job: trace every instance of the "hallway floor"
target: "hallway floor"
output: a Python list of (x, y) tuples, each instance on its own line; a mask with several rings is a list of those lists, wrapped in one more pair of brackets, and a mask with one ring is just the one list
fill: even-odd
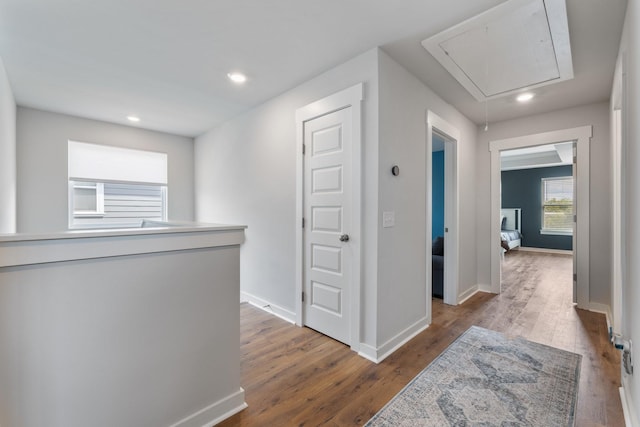
[(464, 303), (455, 307), (444, 305), (440, 299), (433, 299), (433, 322), (429, 327), (381, 363), (377, 365), (359, 356), (344, 345), (307, 328), (299, 328), (250, 305), (241, 304), (241, 331), (242, 385), (246, 392), (247, 409), (223, 422), (219, 426), (361, 426), (468, 327), (476, 325), (578, 353), (583, 355), (578, 399), (577, 426), (625, 426), (618, 391), (620, 379), (619, 353), (608, 343), (605, 315), (576, 309), (571, 302), (571, 256), (513, 251), (505, 255), (503, 266), (503, 290), (501, 295), (478, 293)]

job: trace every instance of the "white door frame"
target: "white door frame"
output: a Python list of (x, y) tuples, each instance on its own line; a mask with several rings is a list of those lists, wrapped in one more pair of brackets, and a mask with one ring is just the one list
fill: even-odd
[(349, 243), (353, 252), (353, 257), (350, 312), (350, 335), (351, 349), (359, 352), (360, 342), (361, 258), (362, 235), (361, 188), (362, 159), (361, 110), (361, 102), (363, 98), (363, 83), (351, 87), (300, 108), (296, 112), (296, 212), (295, 231), (296, 245), (295, 249), (296, 311), (296, 322), (297, 326), (303, 326), (303, 315), (304, 305), (302, 301), (304, 286), (304, 235), (302, 226), (304, 209), (304, 159), (303, 154), (304, 132), (304, 123), (319, 117), (342, 109), (351, 107), (352, 129), (352, 162), (351, 166), (353, 188), (352, 193), (352, 224), (347, 225), (350, 238)]
[(501, 185), (501, 172), (500, 151), (568, 141), (576, 141), (578, 164), (576, 173), (577, 179), (576, 209), (577, 213), (576, 230), (576, 237), (577, 243), (573, 249), (575, 253), (577, 277), (577, 291), (576, 299), (578, 308), (589, 309), (590, 302), (589, 287), (589, 169), (590, 160), (589, 153), (590, 140), (592, 136), (592, 125), (528, 135), (505, 139), (490, 141), (489, 146), (491, 157), (491, 233), (490, 240), (491, 266), (491, 293), (501, 293), (501, 266), (500, 223)]
[(445, 234), (445, 244), (443, 298), (444, 303), (452, 305), (458, 305), (458, 276), (459, 254), (459, 221), (458, 202), (459, 198), (458, 161), (457, 149), (460, 138), (460, 131), (433, 112), (427, 110), (426, 167), (426, 187), (427, 191), (426, 212), (426, 226), (427, 234), (426, 238), (427, 294), (428, 319), (431, 324), (432, 272), (432, 254), (431, 250), (432, 240), (432, 162), (433, 134), (434, 130), (445, 137), (445, 228), (449, 230)]
[(626, 169), (626, 129), (624, 125), (627, 121), (627, 57), (626, 52), (622, 52), (616, 66), (611, 100), (612, 112), (611, 110), (612, 172), (612, 283), (611, 310), (612, 333), (622, 334), (622, 326), (624, 317), (624, 290), (622, 284), (627, 283), (626, 274), (627, 246), (626, 235), (623, 231), (627, 213), (626, 198), (627, 191), (625, 183)]

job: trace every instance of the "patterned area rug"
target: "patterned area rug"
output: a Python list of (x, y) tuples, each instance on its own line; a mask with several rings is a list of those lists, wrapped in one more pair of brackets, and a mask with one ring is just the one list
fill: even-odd
[(581, 359), (580, 355), (518, 338), (511, 340), (499, 333), (478, 327), (472, 326), (455, 341), (368, 422), (366, 427), (383, 426), (486, 426), (574, 426)]

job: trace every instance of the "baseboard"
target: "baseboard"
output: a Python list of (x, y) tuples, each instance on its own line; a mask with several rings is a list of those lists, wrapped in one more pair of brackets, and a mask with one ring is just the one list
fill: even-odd
[(518, 250), (528, 252), (538, 252), (555, 254), (559, 254), (572, 255), (574, 251), (570, 250), (565, 250), (553, 249), (543, 248), (525, 247), (521, 246)]
[(611, 318), (612, 318), (611, 311), (609, 305), (594, 302), (590, 302), (588, 307), (588, 311), (604, 314), (606, 319), (607, 327), (607, 332), (612, 325)]
[(361, 343), (360, 348), (359, 355), (378, 364), (395, 351), (429, 326), (428, 319), (424, 317), (395, 336), (377, 348), (363, 343)]
[(377, 358), (377, 352), (376, 348), (372, 346), (367, 344), (361, 343), (360, 345), (360, 349), (358, 353), (358, 355), (375, 363), (379, 363), (378, 359)]
[(261, 309), (282, 319), (290, 323), (296, 324), (295, 323), (296, 316), (295, 313), (291, 311), (281, 307), (268, 301), (246, 292), (241, 292), (241, 302), (247, 302), (256, 307)]
[(458, 296), (458, 304), (462, 304), (472, 297), (473, 296), (480, 291), (479, 287), (480, 286), (476, 284), (476, 285), (467, 290)]
[(489, 293), (494, 293), (490, 284), (477, 284), (476, 287), (478, 291)]
[(622, 385), (619, 389), (624, 418), (626, 427), (639, 427), (639, 426), (634, 407), (632, 398), (628, 394), (629, 387), (625, 387), (625, 380), (623, 377)]
[(219, 423), (244, 409), (248, 406), (244, 400), (244, 389), (240, 388), (238, 391), (214, 403), (191, 415), (172, 425), (171, 427), (203, 427), (215, 425)]

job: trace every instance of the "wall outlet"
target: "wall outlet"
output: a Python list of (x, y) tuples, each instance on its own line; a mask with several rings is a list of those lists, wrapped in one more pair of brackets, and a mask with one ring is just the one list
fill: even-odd
[(630, 340), (629, 339), (628, 343), (625, 343), (625, 347), (623, 351), (623, 365), (625, 370), (628, 375), (632, 375), (633, 373), (632, 350), (632, 341)]

